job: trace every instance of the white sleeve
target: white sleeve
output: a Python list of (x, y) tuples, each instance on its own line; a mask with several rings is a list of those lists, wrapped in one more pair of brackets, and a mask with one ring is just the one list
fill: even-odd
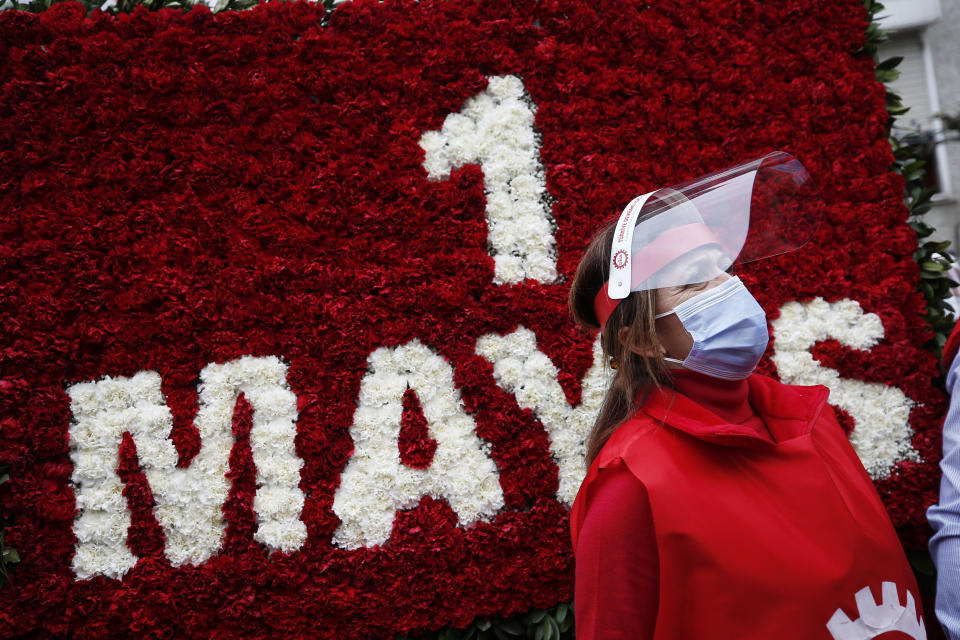
[(940, 623), (951, 640), (960, 640), (960, 374), (960, 357), (955, 357), (947, 374), (947, 389), (950, 395), (950, 402), (943, 429), (943, 458), (940, 464), (942, 471), (939, 502), (928, 509), (927, 518), (934, 531), (929, 543), (930, 552), (937, 571), (937, 591), (935, 609)]

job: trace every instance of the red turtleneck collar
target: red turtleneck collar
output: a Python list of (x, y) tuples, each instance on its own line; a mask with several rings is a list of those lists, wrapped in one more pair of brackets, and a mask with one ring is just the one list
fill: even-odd
[(747, 380), (727, 380), (713, 377), (697, 372), (685, 369), (674, 369), (673, 374), (675, 387), (678, 392), (693, 400), (706, 409), (732, 424), (738, 424), (757, 432), (762, 439), (773, 441), (769, 431), (762, 420), (749, 403), (749, 384)]

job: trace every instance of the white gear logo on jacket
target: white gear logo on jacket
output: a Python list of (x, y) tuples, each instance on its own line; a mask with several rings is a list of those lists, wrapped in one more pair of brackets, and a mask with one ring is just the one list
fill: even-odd
[(882, 582), (882, 600), (880, 604), (876, 604), (871, 590), (868, 585), (855, 594), (856, 603), (860, 617), (852, 621), (839, 607), (826, 625), (834, 640), (870, 640), (888, 632), (897, 631), (907, 635), (916, 640), (927, 640), (926, 632), (922, 622), (918, 619), (913, 594), (906, 590), (907, 607), (901, 606), (896, 583), (891, 582)]

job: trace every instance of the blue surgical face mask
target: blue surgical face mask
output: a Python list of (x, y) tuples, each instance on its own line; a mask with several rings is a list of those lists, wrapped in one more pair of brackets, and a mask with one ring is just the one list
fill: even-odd
[(746, 378), (752, 373), (762, 357), (769, 340), (765, 312), (738, 277), (733, 277), (722, 284), (702, 292), (683, 302), (670, 311), (655, 316), (659, 318), (674, 312), (693, 339), (693, 347), (683, 361), (668, 357), (664, 360), (679, 364), (688, 369), (714, 377), (733, 380)]

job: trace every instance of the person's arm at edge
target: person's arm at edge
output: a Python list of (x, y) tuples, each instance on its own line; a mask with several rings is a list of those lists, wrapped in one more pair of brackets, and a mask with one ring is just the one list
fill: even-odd
[(960, 358), (954, 357), (949, 369), (946, 382), (950, 401), (943, 428), (943, 458), (940, 464), (942, 472), (939, 502), (931, 506), (927, 512), (927, 517), (934, 532), (929, 542), (930, 553), (937, 570), (937, 590), (935, 611), (941, 625), (950, 640), (960, 640)]
[(653, 638), (659, 599), (659, 562), (648, 494), (642, 482), (633, 475), (622, 461), (602, 470), (590, 488), (590, 505), (583, 523), (576, 551), (575, 612), (576, 636), (578, 640), (648, 640)]

